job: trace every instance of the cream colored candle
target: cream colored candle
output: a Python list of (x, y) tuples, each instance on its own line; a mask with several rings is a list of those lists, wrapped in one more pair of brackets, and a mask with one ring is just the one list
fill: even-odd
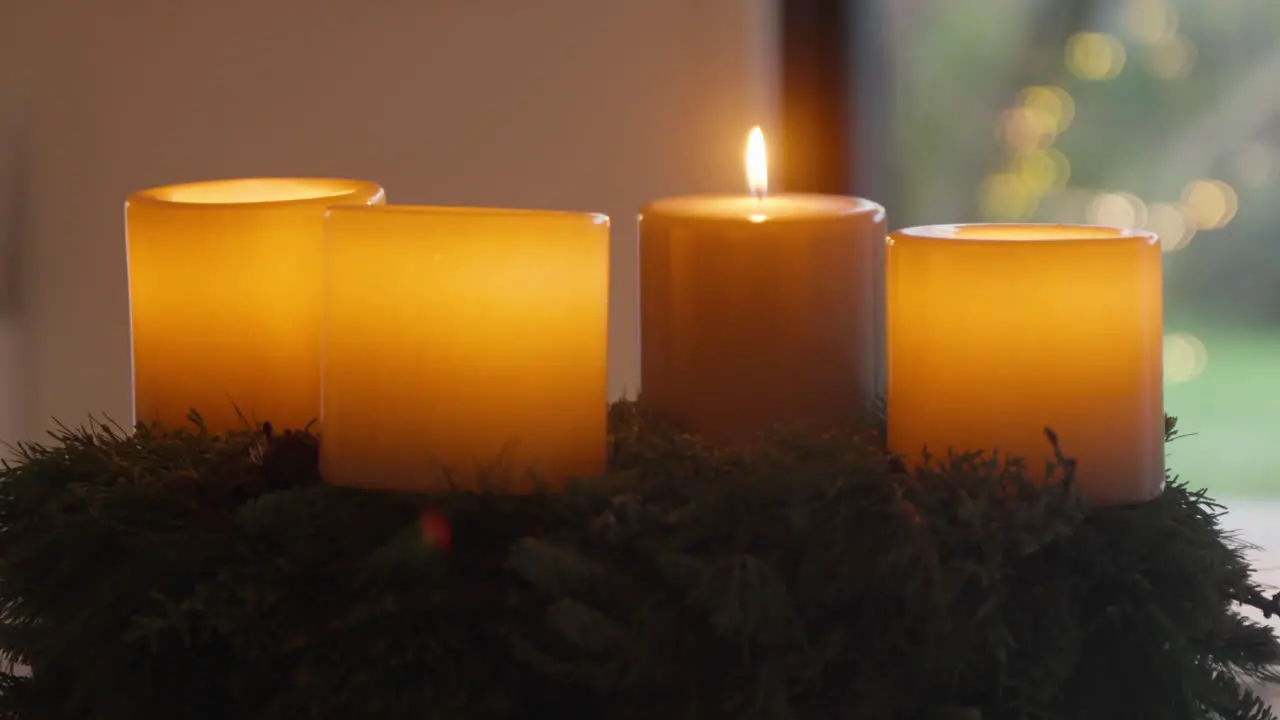
[(335, 484), (423, 491), (479, 486), (494, 465), (498, 489), (519, 492), (532, 487), (531, 471), (553, 487), (569, 478), (597, 476), (605, 471), (607, 392), (606, 388), (609, 254), (609, 220), (601, 215), (563, 212), (391, 206), (331, 209), (326, 222), (326, 305), (321, 470)]
[(689, 430), (717, 442), (740, 443), (778, 426), (830, 427), (864, 421), (879, 389), (882, 370), (884, 209), (872, 202), (854, 197), (802, 194), (766, 195), (763, 140), (756, 130), (748, 147), (748, 173), (753, 196), (690, 196), (660, 200), (645, 207), (640, 220), (641, 397), (647, 408)]
[(134, 405), (134, 422), (184, 426), (189, 410), (197, 409), (212, 432), (246, 427), (236, 409), (253, 422), (270, 421), (278, 427), (300, 428), (318, 418), (320, 401), (320, 355), (324, 211), (333, 203), (383, 203), (384, 191), (375, 183), (340, 179), (266, 178), (221, 180), (161, 187), (135, 193), (126, 203), (127, 248), (132, 321)]
[(888, 441), (891, 449), (918, 464), (926, 445), (933, 456), (945, 458), (948, 451), (998, 451), (1026, 458), (1034, 477), (1041, 477), (1052, 452), (1043, 429), (1055, 430), (1066, 454), (1077, 460), (1077, 487), (1095, 504), (1115, 504), (1148, 500), (1159, 493), (1164, 481), (1161, 256), (1157, 238), (1149, 233), (1088, 226), (1028, 225), (962, 225), (913, 228), (892, 233), (887, 248)]

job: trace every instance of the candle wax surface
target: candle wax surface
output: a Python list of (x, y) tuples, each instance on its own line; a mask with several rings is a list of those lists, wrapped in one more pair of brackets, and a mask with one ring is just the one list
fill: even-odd
[(743, 220), (754, 223), (811, 219), (832, 216), (853, 215), (867, 212), (883, 214), (883, 209), (874, 203), (854, 197), (815, 194), (785, 193), (758, 197), (747, 195), (694, 195), (670, 198), (653, 202), (645, 208), (644, 214), (660, 215), (676, 218), (714, 220)]
[(589, 478), (604, 473), (606, 448), (609, 225), (605, 216), (583, 213), (390, 206), (383, 208), (334, 208), (326, 220), (327, 263), (322, 468), (326, 480), (337, 484), (424, 491), (456, 485), (479, 488), (488, 476), (500, 491), (524, 492), (532, 488), (534, 479), (556, 486), (571, 478)]
[(1146, 500), (1158, 492), (1164, 478), (1163, 453), (1161, 253), (1157, 238), (1145, 232), (1081, 226), (983, 225), (918, 227), (891, 234), (887, 247), (888, 441), (891, 449), (918, 464), (926, 447), (933, 457), (945, 459), (948, 452), (984, 451), (1023, 457), (1033, 477), (1042, 477), (1047, 462), (1055, 458), (1044, 429), (1054, 430), (1066, 455), (1077, 461), (1077, 487), (1092, 501), (1110, 504)]
[(187, 413), (196, 409), (211, 432), (246, 428), (248, 423), (269, 421), (281, 428), (301, 428), (318, 419), (320, 410), (321, 326), (323, 274), (323, 217), (332, 203), (382, 204), (386, 199), (382, 188), (371, 182), (321, 178), (245, 178), (174, 185), (137, 192), (126, 203), (127, 248), (132, 324), (134, 403), (134, 422), (158, 422), (171, 427), (188, 426)]
[(689, 196), (660, 200), (645, 207), (640, 217), (641, 397), (650, 410), (689, 431), (719, 443), (745, 443), (780, 426), (828, 429), (862, 422), (880, 389), (883, 370), (883, 258), (886, 217), (880, 205), (854, 197), (789, 194), (766, 196)]

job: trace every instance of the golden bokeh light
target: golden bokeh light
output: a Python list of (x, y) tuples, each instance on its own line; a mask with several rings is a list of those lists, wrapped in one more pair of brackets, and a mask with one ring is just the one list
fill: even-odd
[(980, 191), (980, 210), (986, 220), (996, 222), (1010, 222), (1027, 219), (1035, 210), (1038, 202), (1037, 196), (1019, 176), (1013, 173), (996, 173), (985, 179)]
[(1197, 53), (1195, 47), (1188, 38), (1178, 33), (1145, 48), (1145, 63), (1153, 75), (1163, 79), (1175, 79), (1184, 77), (1190, 73), (1194, 65)]
[(1141, 199), (1131, 193), (1119, 192), (1097, 194), (1086, 207), (1086, 216), (1090, 224), (1121, 228), (1137, 228), (1145, 225), (1147, 218), (1147, 208)]
[(1213, 179), (1201, 179), (1190, 183), (1183, 189), (1182, 202), (1184, 215), (1189, 225), (1199, 230), (1218, 229), (1226, 226), (1234, 217), (1238, 209), (1238, 198), (1234, 189), (1224, 181)]
[(1188, 382), (1200, 376), (1207, 369), (1208, 357), (1207, 348), (1201, 340), (1188, 333), (1175, 333), (1164, 336), (1163, 351), (1164, 375), (1166, 383), (1175, 384)]
[(1024, 106), (1020, 106), (1003, 111), (998, 134), (1009, 148), (1017, 152), (1026, 152), (1052, 144), (1056, 133), (1057, 123), (1050, 115), (1039, 109)]
[(1071, 176), (1071, 163), (1067, 156), (1062, 152), (1053, 148), (1049, 148), (1044, 151), (1049, 160), (1053, 162), (1056, 169), (1054, 186), (1058, 188), (1065, 188)]
[(1073, 35), (1068, 41), (1066, 48), (1066, 64), (1069, 70), (1078, 77), (1087, 80), (1106, 80), (1118, 76), (1124, 66), (1126, 58), (1125, 48), (1118, 38), (1107, 33), (1086, 32)]
[(1175, 252), (1189, 244), (1195, 234), (1195, 229), (1188, 226), (1184, 217), (1184, 211), (1176, 205), (1167, 203), (1152, 203), (1147, 210), (1147, 220), (1145, 224), (1146, 229), (1156, 234), (1160, 239), (1163, 253)]
[(1032, 111), (1039, 122), (1049, 125), (1051, 132), (1059, 134), (1066, 130), (1074, 119), (1075, 105), (1073, 97), (1063, 88), (1056, 86), (1028, 86), (1019, 93), (1019, 103), (1022, 108)]
[(1042, 196), (1053, 188), (1064, 186), (1069, 178), (1070, 168), (1069, 161), (1062, 153), (1054, 149), (1037, 149), (1029, 152), (1016, 154), (1012, 162), (1012, 171), (1033, 195)]
[(1178, 29), (1178, 16), (1176, 11), (1167, 0), (1129, 0), (1124, 13), (1124, 20), (1130, 34), (1137, 42), (1150, 45), (1159, 43)]

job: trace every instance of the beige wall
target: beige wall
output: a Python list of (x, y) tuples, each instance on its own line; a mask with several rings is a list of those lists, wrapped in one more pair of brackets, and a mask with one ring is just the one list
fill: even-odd
[(17, 165), (29, 188), (26, 223), (7, 223), (0, 198), (0, 241), (22, 248), (22, 304), (14, 331), (0, 325), (0, 343), (16, 349), (16, 366), (1, 368), (22, 392), (1, 400), (0, 440), (39, 432), (53, 416), (75, 425), (94, 412), (127, 421), (130, 407), (128, 315), (121, 203), (131, 189), (185, 180), (243, 175), (331, 175), (369, 178), (385, 184), (392, 202), (540, 207), (602, 211), (614, 218), (611, 391), (635, 390), (638, 376), (634, 220), (639, 204), (655, 196), (693, 191), (734, 191), (742, 186), (740, 144), (751, 123), (772, 124), (770, 0), (219, 0), (43, 0), (0, 5), (0, 148), (29, 148), (29, 164), (13, 152), (0, 155), (0, 177)]

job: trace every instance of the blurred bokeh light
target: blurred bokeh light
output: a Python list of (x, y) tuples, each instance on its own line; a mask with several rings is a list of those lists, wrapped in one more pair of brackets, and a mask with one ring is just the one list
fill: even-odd
[(1177, 30), (1179, 18), (1175, 9), (1165, 0), (1129, 0), (1124, 12), (1124, 20), (1130, 35), (1136, 42), (1151, 45), (1159, 43)]
[(1164, 79), (1175, 79), (1184, 77), (1192, 71), (1196, 58), (1196, 49), (1189, 39), (1179, 34), (1174, 34), (1145, 48), (1144, 57), (1147, 67), (1154, 76)]
[(980, 209), (985, 219), (997, 222), (1012, 222), (1026, 219), (1036, 210), (1037, 200), (1034, 192), (1020, 176), (1014, 173), (1005, 172), (991, 175), (984, 182), (980, 191)]
[(1086, 80), (1105, 80), (1117, 77), (1125, 65), (1126, 59), (1126, 51), (1120, 40), (1113, 35), (1094, 32), (1084, 32), (1073, 35), (1068, 41), (1066, 51), (1066, 65), (1076, 76)]
[(1238, 198), (1234, 189), (1224, 181), (1213, 179), (1204, 179), (1191, 182), (1183, 190), (1182, 199), (1186, 219), (1191, 226), (1201, 230), (1218, 229), (1226, 226), (1235, 216), (1238, 209)]
[(1184, 212), (1179, 206), (1168, 203), (1154, 203), (1148, 207), (1146, 229), (1156, 234), (1160, 239), (1163, 252), (1173, 252), (1183, 248), (1194, 238), (1195, 230), (1188, 226), (1184, 218)]
[(1204, 372), (1208, 362), (1208, 352), (1203, 342), (1193, 335), (1186, 333), (1175, 333), (1164, 336), (1164, 376), (1167, 383), (1176, 384), (1189, 382), (1197, 378)]
[(1130, 193), (1118, 192), (1097, 194), (1090, 202), (1086, 209), (1086, 219), (1091, 224), (1123, 228), (1136, 228), (1146, 225), (1147, 208), (1141, 199)]

